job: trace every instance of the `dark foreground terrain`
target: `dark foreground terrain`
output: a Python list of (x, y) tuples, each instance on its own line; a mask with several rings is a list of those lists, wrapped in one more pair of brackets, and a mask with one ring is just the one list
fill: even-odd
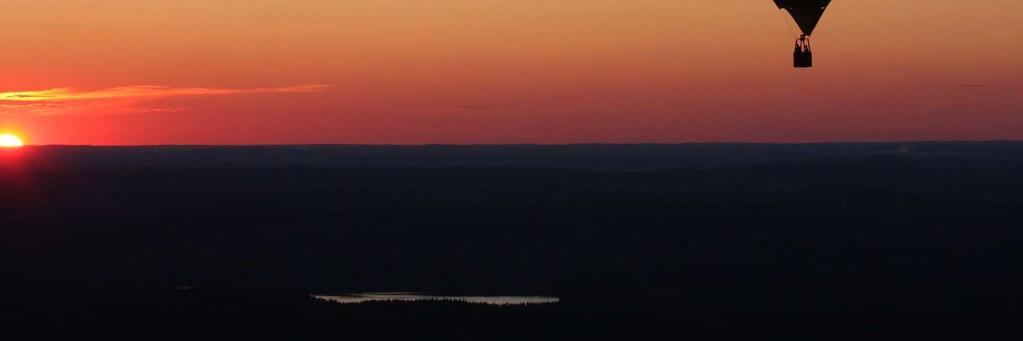
[[(1018, 339), (1023, 333), (1018, 320), (1023, 298), (1023, 143), (893, 143), (883, 144), (781, 145), (489, 146), (467, 147), (175, 147), (129, 148), (39, 147), (0, 151), (0, 326), (6, 334), (25, 333), (36, 337), (179, 338), (462, 339), (616, 339), (697, 337), (886, 339), (912, 337)], [(540, 295), (561, 297), (560, 305), (497, 307), (449, 303), (338, 305), (312, 300), (308, 294), (409, 291), (456, 295)]]

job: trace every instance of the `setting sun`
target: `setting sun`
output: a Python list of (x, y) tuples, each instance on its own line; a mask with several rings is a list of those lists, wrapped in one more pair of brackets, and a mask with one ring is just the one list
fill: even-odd
[(23, 142), (18, 136), (11, 134), (0, 134), (0, 147), (6, 148), (10, 148), (21, 147), (25, 144)]

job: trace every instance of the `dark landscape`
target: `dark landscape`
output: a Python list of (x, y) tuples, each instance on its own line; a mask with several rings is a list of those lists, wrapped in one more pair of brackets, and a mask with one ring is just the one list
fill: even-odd
[[(83, 147), (55, 146), (0, 150), (0, 325), (5, 331), (44, 336), (150, 339), (278, 338), (351, 339), (674, 339), (685, 337), (877, 339), (931, 337), (1015, 339), (1023, 334), (1018, 318), (1023, 302), (1023, 142), (922, 142), (854, 144), (773, 144), (425, 146)], [(559, 297), (560, 303), (534, 306), (485, 306), (452, 302), (336, 304), (314, 300), (310, 295), (354, 292), (421, 292), (448, 295), (534, 295)]]

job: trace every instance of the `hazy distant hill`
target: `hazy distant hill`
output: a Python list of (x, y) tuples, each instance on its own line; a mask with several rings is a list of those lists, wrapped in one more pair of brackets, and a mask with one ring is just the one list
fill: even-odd
[(816, 161), (831, 159), (858, 159), (884, 157), (898, 157), (916, 159), (969, 158), (975, 162), (987, 160), (1023, 161), (1023, 142), (907, 142), (901, 143), (828, 144), (693, 144), (601, 145), (551, 145), (409, 146), (354, 146), (336, 145), (308, 146), (253, 146), (231, 147), (196, 146), (136, 147), (99, 147), (59, 146), (27, 148), (24, 152), (33, 155), (32, 163), (38, 165), (85, 168), (161, 167), (189, 168), (372, 167), (515, 167), (582, 169), (591, 170), (657, 170), (687, 168), (707, 168)]

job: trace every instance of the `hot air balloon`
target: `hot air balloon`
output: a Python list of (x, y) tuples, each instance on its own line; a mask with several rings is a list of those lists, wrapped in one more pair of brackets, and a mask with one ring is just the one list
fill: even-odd
[(831, 0), (773, 0), (780, 9), (784, 9), (789, 12), (794, 19), (801, 30), (802, 34), (796, 42), (794, 53), (794, 67), (799, 68), (807, 68), (812, 67), (812, 52), (810, 46), (809, 37), (813, 32), (824, 13)]

